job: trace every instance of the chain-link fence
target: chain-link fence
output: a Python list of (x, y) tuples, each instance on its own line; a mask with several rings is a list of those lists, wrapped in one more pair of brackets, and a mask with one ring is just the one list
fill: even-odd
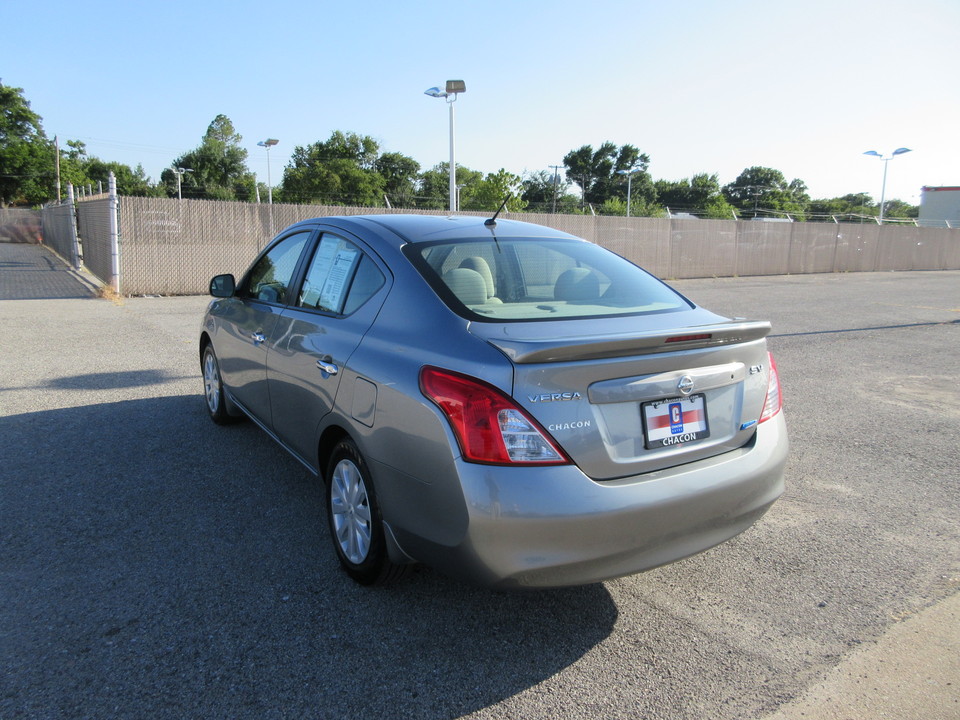
[(81, 268), (81, 260), (76, 222), (76, 210), (71, 187), (67, 199), (59, 203), (52, 203), (44, 207), (41, 214), (43, 243), (52, 248), (76, 270)]
[[(559, 229), (609, 248), (664, 278), (685, 278), (855, 271), (960, 269), (960, 233), (947, 229), (897, 226), (650, 218), (522, 213), (510, 217)], [(78, 202), (78, 220), (85, 266), (126, 295), (176, 295), (205, 293), (211, 276), (227, 272), (239, 275), (277, 232), (299, 220), (323, 216), (390, 213), (388, 209), (305, 205), (253, 204), (233, 202), (127, 197), (120, 198), (115, 244), (111, 239), (110, 197)], [(445, 215), (445, 211), (418, 211), (422, 214)]]

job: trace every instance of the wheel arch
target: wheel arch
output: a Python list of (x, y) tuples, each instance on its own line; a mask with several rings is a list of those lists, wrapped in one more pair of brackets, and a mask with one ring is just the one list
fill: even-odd
[[(332, 424), (324, 429), (318, 442), (317, 461), (318, 475), (323, 483), (327, 484), (327, 472), (329, 463), (334, 450), (342, 440), (348, 440), (355, 446), (360, 454), (364, 456), (364, 451), (354, 434), (350, 433), (348, 429), (339, 424)], [(404, 550), (397, 539), (390, 523), (381, 518), (387, 553), (391, 562), (401, 567), (414, 564), (418, 561)], [(374, 478), (368, 476), (367, 481), (372, 484), (373, 492), (378, 495), (378, 486)], [(402, 570), (394, 569), (395, 575), (393, 579), (400, 579), (406, 572)], [(381, 503), (380, 508), (382, 514), (383, 508)], [(369, 473), (369, 464), (367, 468)]]
[(345, 439), (349, 439), (356, 445), (356, 441), (345, 428), (338, 424), (334, 424), (325, 428), (321, 434), (318, 443), (316, 466), (319, 477), (326, 483), (327, 468), (331, 456), (334, 449), (341, 440)]
[(207, 346), (213, 342), (208, 332), (205, 330), (202, 331), (199, 339), (199, 343), (198, 354), (201, 361), (202, 362), (204, 352)]

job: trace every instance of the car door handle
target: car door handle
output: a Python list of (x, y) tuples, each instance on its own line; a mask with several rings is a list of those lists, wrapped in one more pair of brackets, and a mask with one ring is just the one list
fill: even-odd
[(338, 374), (339, 370), (338, 366), (332, 362), (331, 356), (327, 356), (317, 361), (317, 367), (326, 375), (330, 375), (330, 376)]
[(251, 334), (251, 337), (254, 343), (254, 344), (258, 345), (265, 342), (265, 336), (262, 332), (258, 331)]

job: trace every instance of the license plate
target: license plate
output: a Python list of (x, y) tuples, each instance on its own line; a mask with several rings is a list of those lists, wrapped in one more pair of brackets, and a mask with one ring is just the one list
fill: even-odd
[(646, 449), (654, 449), (686, 444), (709, 437), (709, 428), (704, 394), (696, 394), (685, 397), (677, 397), (645, 403), (641, 406)]

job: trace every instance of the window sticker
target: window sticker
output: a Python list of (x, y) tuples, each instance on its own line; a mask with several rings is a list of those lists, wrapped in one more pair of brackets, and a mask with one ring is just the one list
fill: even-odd
[(359, 254), (358, 250), (347, 247), (339, 247), (333, 257), (330, 268), (321, 291), (320, 302), (326, 307), (337, 310), (341, 307), (345, 289)]

